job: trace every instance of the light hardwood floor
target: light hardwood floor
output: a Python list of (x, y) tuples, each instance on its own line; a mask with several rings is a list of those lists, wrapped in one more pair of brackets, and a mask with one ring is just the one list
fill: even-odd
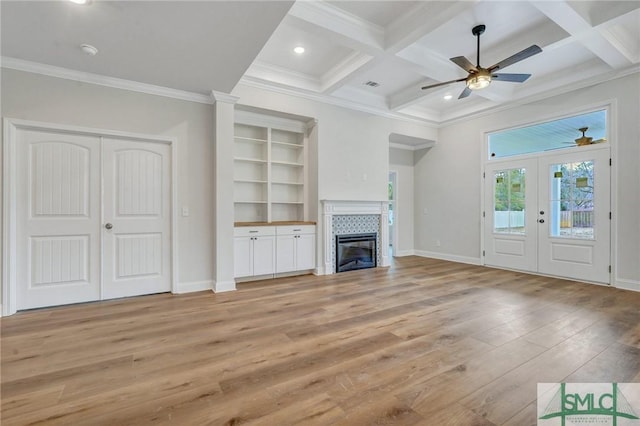
[(308, 276), (241, 284), (238, 292), (219, 294), (208, 292), (174, 296), (166, 294), (19, 313), (2, 320), (2, 425), (49, 424), (80, 425), (172, 424), (353, 425), (393, 424), (402, 425), (534, 425), (537, 382), (640, 382), (640, 293), (443, 261), (408, 257), (396, 260), (392, 268), (351, 272), (327, 277)]

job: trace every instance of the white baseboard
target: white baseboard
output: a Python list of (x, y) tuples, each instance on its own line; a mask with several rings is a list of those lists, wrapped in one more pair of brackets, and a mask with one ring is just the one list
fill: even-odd
[(475, 265), (480, 265), (481, 263), (480, 258), (469, 257), (435, 252), (425, 251), (419, 250), (415, 250), (414, 253), (417, 256), (457, 262)]
[(173, 293), (177, 294), (181, 294), (201, 291), (210, 290), (213, 288), (213, 280), (206, 280), (204, 281), (198, 281), (178, 283), (177, 288)]
[(313, 274), (317, 276), (324, 275), (325, 275), (323, 267), (318, 267), (313, 270)]
[(615, 279), (614, 285), (616, 288), (628, 290), (636, 291), (640, 292), (640, 281), (635, 280), (621, 279)]
[(236, 284), (234, 280), (230, 280), (232, 281), (223, 281), (219, 282), (213, 281), (213, 284), (212, 289), (214, 293), (218, 293), (231, 291), (235, 291), (236, 289)]
[(394, 257), (399, 257), (410, 256), (415, 255), (415, 250), (411, 249), (409, 250), (398, 250), (394, 253)]

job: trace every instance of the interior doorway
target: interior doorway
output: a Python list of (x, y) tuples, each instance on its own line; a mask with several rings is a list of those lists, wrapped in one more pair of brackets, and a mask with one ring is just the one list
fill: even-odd
[(398, 180), (396, 171), (389, 171), (388, 188), (389, 210), (389, 251), (390, 257), (395, 256), (397, 251), (397, 240), (398, 236), (397, 225), (398, 216), (397, 211), (397, 197), (398, 189), (397, 184)]

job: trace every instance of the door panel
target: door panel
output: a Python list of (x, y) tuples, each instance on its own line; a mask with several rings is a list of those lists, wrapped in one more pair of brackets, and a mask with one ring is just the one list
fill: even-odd
[(539, 226), (540, 255), (539, 270), (542, 273), (604, 283), (609, 283), (610, 222), (609, 218), (610, 206), (610, 182), (609, 149), (592, 150), (540, 158), (541, 187), (540, 192), (540, 201), (541, 211), (547, 210), (546, 221)]
[(297, 239), (295, 235), (280, 235), (277, 237), (276, 248), (277, 252), (276, 257), (276, 273), (290, 272), (296, 270), (296, 261), (295, 257), (296, 251), (296, 241)]
[[(171, 291), (170, 218), (170, 186), (171, 166), (169, 145), (105, 138), (103, 142), (104, 184), (104, 219), (102, 228), (104, 243), (103, 266), (103, 289), (104, 299)], [(111, 229), (106, 229), (106, 224), (111, 224)]]
[(530, 213), (535, 210), (537, 199), (537, 163), (535, 159), (490, 163), (485, 170), (485, 264), (492, 266), (529, 271), (535, 271), (537, 266), (537, 242), (536, 217)]
[(299, 236), (297, 241), (296, 260), (296, 264), (297, 270), (304, 270), (313, 269), (316, 267), (315, 250), (315, 234), (303, 234)]
[(18, 190), (17, 205), (17, 283), (17, 310), (98, 300), (100, 296), (100, 229), (100, 162), (99, 139), (95, 137), (31, 130), (19, 130), (17, 137)]
[(273, 274), (275, 271), (275, 236), (258, 236), (253, 242), (253, 275), (260, 275)]

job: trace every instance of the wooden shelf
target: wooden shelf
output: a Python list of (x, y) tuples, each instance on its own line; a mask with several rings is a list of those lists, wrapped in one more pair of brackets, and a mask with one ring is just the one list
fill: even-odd
[(237, 183), (246, 183), (261, 184), (265, 184), (268, 182), (265, 180), (259, 180), (241, 179), (234, 179), (234, 182)]
[(304, 146), (304, 145), (286, 142), (273, 141), (272, 139), (272, 144), (277, 145), (299, 149), (303, 148)]
[(271, 161), (271, 164), (287, 166), (292, 167), (304, 167), (304, 164), (298, 163), (289, 162), (281, 161)]
[(253, 163), (266, 164), (267, 162), (267, 160), (263, 160), (259, 159), (249, 158), (236, 157), (235, 156), (234, 161), (245, 162)]
[(252, 138), (248, 137), (238, 136), (234, 136), (234, 139), (242, 141), (257, 143), (267, 143), (267, 140), (265, 139)]
[(290, 182), (276, 181), (272, 181), (272, 184), (277, 185), (285, 185), (298, 186), (302, 186), (305, 184), (298, 182)]
[(246, 121), (236, 123), (234, 141), (234, 177), (234, 197), (239, 198), (234, 203), (234, 216), (236, 221), (249, 222), (284, 221), (299, 221), (306, 218), (306, 177), (305, 173), (306, 161), (306, 139), (302, 125), (300, 131), (286, 130), (288, 123), (283, 123), (284, 128), (279, 128), (277, 124), (254, 125)]

